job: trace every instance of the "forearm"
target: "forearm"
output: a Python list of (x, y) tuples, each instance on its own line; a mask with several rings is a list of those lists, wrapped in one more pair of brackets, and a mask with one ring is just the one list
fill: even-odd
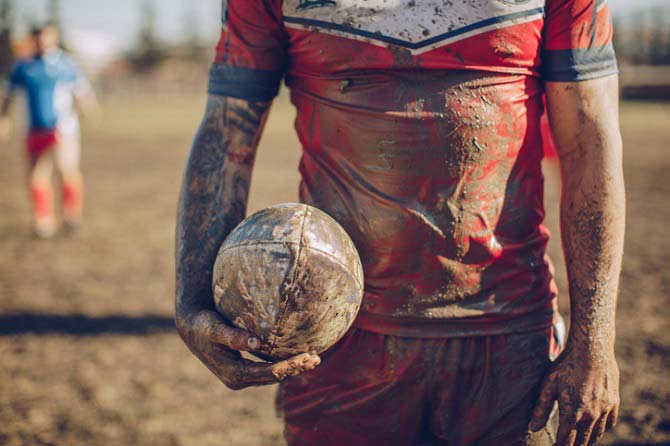
[(538, 400), (529, 427), (534, 433), (546, 425), (554, 407), (554, 401), (558, 401), (559, 423), (556, 444), (563, 446), (595, 444), (617, 421), (619, 406), (619, 372), (614, 353), (616, 300), (622, 256), (625, 218), (625, 204), (622, 168), (622, 146), (618, 123), (618, 83), (615, 75), (590, 80), (569, 82), (546, 82), (545, 87), (550, 122), (560, 161), (562, 174), (561, 215), (561, 232), (568, 276), (571, 307), (570, 331), (564, 351), (551, 365), (542, 383)]
[(92, 86), (89, 81), (82, 77), (80, 77), (76, 83), (73, 92), (73, 99), (78, 112), (84, 116), (97, 114), (100, 110), (98, 99)]
[(183, 180), (178, 209), (176, 241), (176, 311), (178, 317), (193, 310), (212, 307), (211, 274), (218, 248), (228, 234), (245, 217), (251, 171), (259, 137), (270, 103), (252, 103), (239, 99), (210, 96), (205, 116), (197, 133), (189, 156)]
[(556, 84), (548, 89), (548, 96), (552, 126), (556, 136), (562, 171), (561, 232), (568, 276), (571, 307), (571, 326), (567, 349), (580, 349), (591, 355), (612, 354), (615, 334), (615, 310), (622, 256), (625, 219), (625, 196), (622, 169), (622, 151), (618, 123), (618, 95), (616, 78), (573, 84)]
[(604, 171), (571, 165), (563, 168), (566, 173), (570, 169), (577, 169), (563, 175), (563, 192), (561, 202), (561, 231), (568, 275), (571, 307), (571, 325), (568, 346), (594, 354), (613, 352), (615, 329), (615, 310), (623, 246), (625, 206), (622, 172)]
[(95, 94), (90, 90), (83, 94), (78, 94), (74, 96), (75, 102), (76, 107), (78, 112), (84, 115), (94, 115), (98, 113), (100, 109), (99, 103)]

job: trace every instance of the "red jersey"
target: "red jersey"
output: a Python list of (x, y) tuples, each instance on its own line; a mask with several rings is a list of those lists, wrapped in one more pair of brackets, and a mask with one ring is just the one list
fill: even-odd
[(544, 227), (541, 129), (543, 81), (578, 81), (617, 73), (611, 41), (612, 30), (608, 6), (604, 0), (489, 0), (460, 1), (421, 0), (224, 0), (223, 30), (210, 80), (210, 93), (257, 101), (273, 99), (284, 76), (297, 110), (296, 127), (302, 146), (300, 200), (321, 208), (339, 221), (355, 241), (364, 265), (366, 294), (356, 326), (374, 332), (403, 336), (434, 337), (489, 335), (542, 329), (552, 323), (556, 293), (545, 252), (548, 234)]

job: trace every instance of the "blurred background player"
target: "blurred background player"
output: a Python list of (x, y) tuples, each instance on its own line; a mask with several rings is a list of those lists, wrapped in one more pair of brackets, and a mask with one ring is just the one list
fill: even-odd
[(29, 182), (33, 204), (34, 233), (37, 237), (48, 238), (56, 232), (58, 227), (54, 213), (54, 197), (52, 175), (55, 166), (63, 189), (63, 223), (68, 230), (76, 229), (79, 225), (82, 213), (83, 197), (82, 177), (79, 166), (80, 154), (80, 134), (78, 118), (75, 105), (84, 110), (90, 110), (97, 105), (90, 85), (75, 63), (59, 46), (59, 31), (55, 25), (49, 23), (32, 29), (31, 35), (35, 51), (32, 57), (18, 62), (10, 74), (6, 93), (0, 109), (0, 139), (7, 140), (10, 132), (9, 110), (13, 96), (20, 89), (25, 92), (28, 114), (28, 130), (26, 145), (29, 162)]

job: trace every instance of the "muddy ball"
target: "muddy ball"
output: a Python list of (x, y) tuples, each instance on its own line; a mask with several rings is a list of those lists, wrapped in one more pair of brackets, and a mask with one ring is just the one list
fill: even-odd
[(233, 324), (254, 334), (261, 340), (261, 348), (255, 353), (266, 359), (284, 359), (297, 354), (308, 352), (321, 353), (336, 343), (351, 326), (359, 310), (363, 295), (363, 272), (359, 256), (350, 237), (334, 219), (319, 209), (303, 204), (288, 203), (270, 207), (253, 214), (240, 223), (231, 233), (220, 247), (213, 271), (213, 292), (217, 311)]

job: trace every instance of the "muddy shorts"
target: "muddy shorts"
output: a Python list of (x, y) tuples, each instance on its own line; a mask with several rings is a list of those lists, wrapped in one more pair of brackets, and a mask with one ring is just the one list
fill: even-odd
[(552, 328), (539, 332), (466, 338), (434, 339), (403, 338), (352, 329), (335, 347), (322, 355), (322, 364), (312, 371), (290, 379), (281, 384), (277, 398), (278, 409), (285, 419), (285, 436), (289, 446), (414, 446), (443, 445), (455, 446), (476, 445), (510, 446), (515, 445), (540, 446), (553, 445), (555, 436), (554, 419), (547, 428), (528, 436), (527, 428), (539, 391), (541, 380), (558, 349)]

